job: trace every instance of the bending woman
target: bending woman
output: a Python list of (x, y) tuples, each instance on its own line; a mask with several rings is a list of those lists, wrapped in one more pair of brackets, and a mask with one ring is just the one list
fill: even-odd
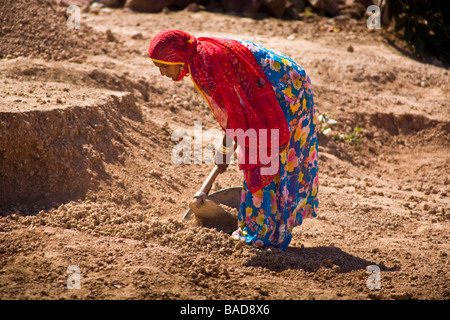
[(163, 75), (178, 81), (190, 75), (195, 86), (207, 102), (220, 126), (225, 130), (226, 137), (216, 152), (216, 162), (222, 173), (226, 170), (232, 151), (229, 142), (235, 140), (238, 150), (238, 165), (244, 176), (237, 230), (231, 236), (258, 247), (269, 246), (285, 251), (291, 241), (293, 228), (301, 224), (304, 218), (315, 217), (318, 204), (318, 148), (317, 125), (310, 79), (303, 68), (286, 55), (248, 41), (208, 37), (196, 37), (180, 30), (162, 30), (150, 41), (149, 56)]

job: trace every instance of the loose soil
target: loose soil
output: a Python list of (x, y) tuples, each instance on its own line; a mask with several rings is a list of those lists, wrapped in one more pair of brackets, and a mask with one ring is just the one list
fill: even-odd
[[(368, 31), (363, 21), (313, 17), (305, 21), (284, 21), (271, 18), (259, 20), (217, 13), (184, 11), (143, 14), (114, 9), (82, 14), (80, 30), (67, 29), (64, 15), (54, 8), (17, 1), (25, 29), (20, 29), (14, 14), (1, 9), (0, 54), (0, 299), (430, 299), (449, 300), (450, 158), (450, 95), (448, 68), (420, 61), (393, 35), (385, 30)], [(195, 221), (182, 219), (192, 198), (210, 172), (212, 164), (206, 163), (174, 164), (171, 157), (173, 148), (180, 143), (171, 137), (180, 128), (193, 133), (194, 121), (201, 121), (204, 132), (218, 130), (218, 124), (189, 79), (176, 83), (161, 76), (146, 55), (151, 36), (163, 28), (181, 29), (198, 36), (218, 36), (252, 40), (290, 55), (306, 69), (312, 81), (317, 112), (337, 121), (327, 135), (320, 134), (319, 145), (320, 184), (318, 218), (307, 220), (293, 231), (293, 240), (286, 253), (254, 248), (234, 240), (223, 230), (198, 225)], [(215, 181), (211, 192), (242, 184), (242, 174), (235, 163)], [(381, 289), (368, 289), (366, 268), (371, 265), (380, 267)], [(67, 268), (74, 265), (80, 268), (80, 289), (69, 289)], [(212, 143), (206, 139), (202, 143), (203, 150), (208, 150)], [(36, 22), (50, 27), (36, 28)]]

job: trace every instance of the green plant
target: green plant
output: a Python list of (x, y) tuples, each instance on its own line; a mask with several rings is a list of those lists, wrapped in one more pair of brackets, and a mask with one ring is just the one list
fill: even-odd
[(395, 19), (395, 31), (403, 31), (404, 39), (413, 45), (417, 53), (422, 55), (427, 52), (432, 54), (442, 59), (450, 62), (450, 1), (446, 0), (391, 0), (388, 2), (390, 15)]
[(335, 140), (340, 141), (345, 141), (349, 143), (351, 145), (355, 146), (359, 148), (362, 144), (362, 128), (358, 127), (356, 127), (351, 133), (347, 134), (335, 134), (334, 136)]
[(318, 116), (319, 124), (319, 132), (325, 135), (329, 134), (331, 131), (330, 125), (336, 124), (337, 122), (337, 121), (333, 119), (329, 119), (328, 116), (330, 113), (331, 112), (327, 112), (323, 114), (321, 114)]

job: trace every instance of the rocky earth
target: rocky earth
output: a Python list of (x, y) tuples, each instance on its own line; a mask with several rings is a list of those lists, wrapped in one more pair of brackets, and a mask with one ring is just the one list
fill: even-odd
[[(81, 29), (68, 29), (64, 12), (51, 1), (0, 1), (0, 299), (249, 299), (253, 300), (341, 299), (345, 300), (388, 299), (448, 300), (450, 296), (449, 280), (450, 156), (450, 98), (448, 66), (431, 57), (421, 61), (391, 30), (367, 30), (364, 19), (312, 16), (305, 20), (256, 19), (220, 12), (169, 10), (157, 13), (138, 13), (118, 8), (104, 8), (81, 13)], [(189, 79), (176, 83), (162, 77), (146, 56), (150, 37), (163, 28), (183, 29), (197, 36), (219, 36), (252, 40), (290, 55), (304, 67), (312, 79), (316, 109), (322, 121), (319, 151), (320, 184), (318, 217), (294, 229), (291, 246), (283, 253), (265, 249), (259, 250), (231, 239), (227, 232), (182, 219), (190, 201), (213, 167), (205, 158), (213, 140), (202, 140), (203, 161), (175, 165), (171, 156), (179, 141), (173, 138), (175, 132), (193, 133), (194, 121), (201, 121), (204, 132), (218, 130), (218, 124)], [(212, 191), (242, 184), (242, 175), (235, 163), (214, 182)], [(378, 266), (379, 288), (367, 286), (372, 266)], [(71, 282), (77, 274), (80, 282)]]

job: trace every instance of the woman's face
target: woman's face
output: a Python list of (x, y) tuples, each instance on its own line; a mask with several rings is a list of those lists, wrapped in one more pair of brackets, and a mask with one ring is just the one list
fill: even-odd
[(180, 74), (182, 65), (180, 64), (166, 64), (155, 62), (154, 63), (159, 69), (162, 76), (165, 76), (171, 78), (174, 80), (178, 79), (179, 75)]

